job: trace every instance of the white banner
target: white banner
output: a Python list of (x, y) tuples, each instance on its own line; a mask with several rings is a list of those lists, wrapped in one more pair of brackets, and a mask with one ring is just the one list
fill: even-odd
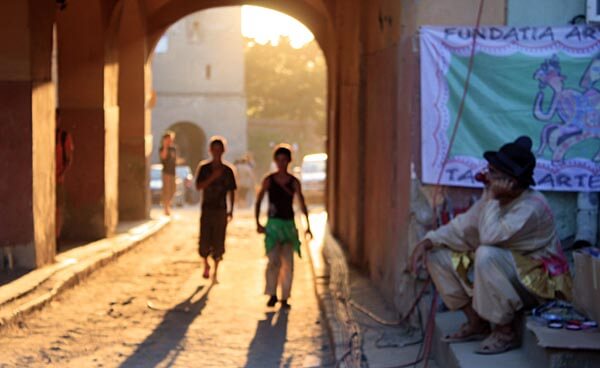
[[(475, 174), (488, 164), (482, 156), (485, 151), (494, 150), (522, 135), (528, 135), (533, 140), (537, 163), (535, 174), (538, 189), (562, 191), (600, 191), (600, 26), (570, 26), (566, 27), (483, 27), (476, 31), (468, 27), (422, 27), (420, 34), (421, 63), (422, 179), (425, 183), (473, 187), (480, 186), (474, 179)], [(450, 148), (450, 139), (457, 116), (465, 82), (474, 35), (477, 37), (474, 64), (464, 110), (457, 129), (456, 139)], [(444, 159), (449, 149), (448, 160), (444, 166)]]

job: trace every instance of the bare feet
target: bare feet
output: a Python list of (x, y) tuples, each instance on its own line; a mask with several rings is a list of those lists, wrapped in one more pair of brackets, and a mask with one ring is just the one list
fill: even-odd
[(209, 265), (207, 260), (205, 259), (204, 263), (204, 267), (203, 278), (205, 279), (209, 279), (210, 275), (210, 265)]
[(271, 295), (269, 301), (268, 299), (267, 306), (270, 307), (274, 307), (278, 300), (276, 295)]

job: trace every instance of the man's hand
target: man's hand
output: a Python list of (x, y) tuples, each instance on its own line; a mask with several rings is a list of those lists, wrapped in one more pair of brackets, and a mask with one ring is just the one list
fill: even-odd
[(494, 180), (491, 182), (489, 190), (492, 198), (497, 199), (502, 199), (506, 197), (511, 195), (514, 189), (516, 184), (514, 180), (507, 178), (498, 180)]
[(233, 209), (231, 212), (230, 210), (227, 214), (227, 222), (231, 222), (233, 218)]
[(305, 232), (305, 238), (309, 240), (312, 240), (313, 239), (313, 235), (310, 228), (307, 228)]
[(257, 232), (260, 234), (265, 234), (266, 232), (266, 231), (265, 227), (258, 223), (257, 226)]
[(425, 258), (427, 252), (433, 248), (433, 243), (428, 239), (424, 239), (416, 245), (415, 249), (414, 249), (410, 259), (409, 271), (414, 274), (416, 274), (420, 267), (424, 266), (424, 262)]

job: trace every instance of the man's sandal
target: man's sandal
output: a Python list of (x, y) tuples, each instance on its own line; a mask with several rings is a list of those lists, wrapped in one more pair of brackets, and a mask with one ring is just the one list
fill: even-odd
[(480, 347), (474, 352), (478, 354), (490, 355), (495, 354), (499, 354), (519, 347), (519, 343), (517, 334), (513, 332), (513, 333), (508, 334), (496, 331), (493, 331), (491, 335), (481, 342)]
[(442, 338), (442, 342), (451, 343), (466, 342), (482, 340), (486, 338), (490, 333), (490, 327), (487, 323), (481, 328), (477, 330), (473, 330), (469, 323), (463, 323), (459, 329), (459, 331), (451, 335), (447, 335)]

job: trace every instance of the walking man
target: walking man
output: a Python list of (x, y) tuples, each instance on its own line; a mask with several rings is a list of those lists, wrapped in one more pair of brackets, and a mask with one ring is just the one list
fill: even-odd
[[(292, 158), (291, 149), (286, 143), (277, 146), (274, 152), (274, 162), (278, 170), (264, 179), (256, 201), (255, 216), (258, 233), (265, 234), (265, 242), (268, 261), (266, 273), (266, 283), (265, 294), (271, 296), (266, 306), (273, 307), (277, 302), (277, 287), (279, 281), (281, 289), (281, 308), (290, 308), (288, 301), (290, 295), (293, 277), (293, 266), (294, 250), (300, 257), (300, 241), (294, 219), (293, 202), (294, 196), (297, 195), (300, 201), (302, 211), (306, 217), (307, 228), (306, 235), (312, 238), (306, 204), (302, 193), (300, 181), (287, 171)], [(265, 228), (260, 222), (260, 208), (265, 192), (269, 195), (268, 221)]]
[[(204, 161), (200, 163), (197, 170), (196, 183), (197, 190), (203, 190), (200, 225), (199, 250), (200, 255), (204, 260), (204, 270), (203, 277), (207, 280), (210, 276), (210, 267), (207, 257), (212, 256), (215, 264), (213, 281), (217, 283), (217, 276), (218, 266), (223, 257), (225, 250), (225, 240), (227, 223), (232, 219), (235, 200), (235, 191), (237, 187), (233, 170), (222, 158), (226, 148), (226, 139), (216, 136), (211, 138), (209, 148), (212, 159), (211, 161)], [(229, 205), (226, 201), (229, 196)]]
[(162, 171), (162, 179), (163, 183), (162, 190), (162, 196), (164, 211), (165, 215), (170, 216), (171, 201), (176, 189), (176, 181), (175, 176), (177, 155), (173, 140), (175, 134), (168, 132), (163, 135), (161, 145), (159, 152), (160, 159), (163, 166)]

